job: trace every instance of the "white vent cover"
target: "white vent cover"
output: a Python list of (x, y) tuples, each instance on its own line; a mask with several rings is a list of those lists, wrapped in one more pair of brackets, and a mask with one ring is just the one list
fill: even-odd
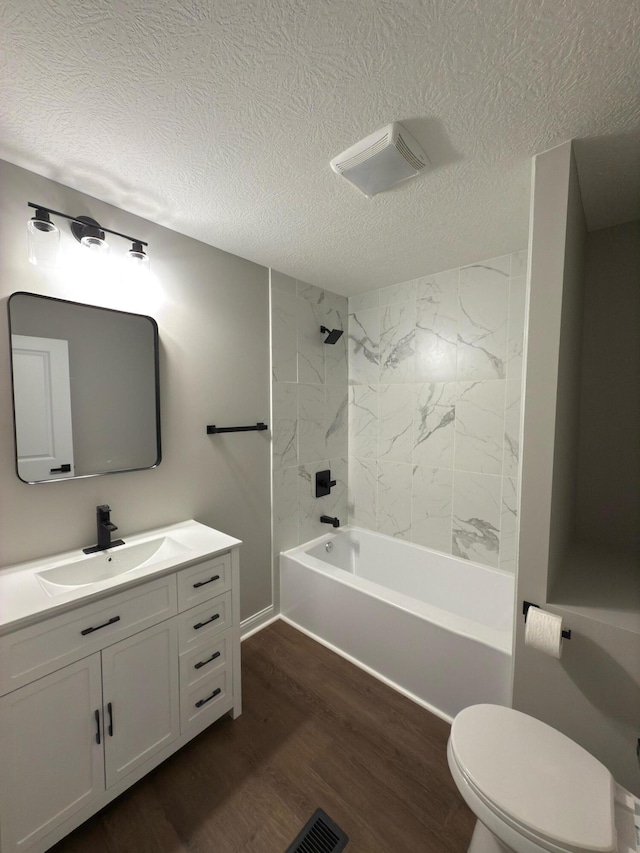
[(368, 197), (388, 189), (400, 182), (416, 175), (429, 164), (428, 159), (418, 144), (400, 123), (393, 122), (357, 143), (330, 161), (331, 168), (348, 180)]

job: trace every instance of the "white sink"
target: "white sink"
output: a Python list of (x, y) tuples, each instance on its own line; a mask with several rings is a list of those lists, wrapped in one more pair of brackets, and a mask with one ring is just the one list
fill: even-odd
[(137, 544), (120, 546), (36, 573), (37, 578), (44, 589), (49, 595), (62, 594), (72, 588), (87, 586), (116, 577), (144, 566), (148, 566), (180, 555), (188, 551), (187, 547), (166, 535)]

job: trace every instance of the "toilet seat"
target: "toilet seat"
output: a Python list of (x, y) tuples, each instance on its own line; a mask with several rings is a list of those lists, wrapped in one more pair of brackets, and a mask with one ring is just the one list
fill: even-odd
[(492, 823), (503, 825), (542, 850), (569, 853), (610, 853), (617, 849), (614, 810), (615, 783), (610, 773), (600, 762), (571, 740), (542, 722), (512, 709), (493, 705), (477, 705), (463, 710), (454, 720), (449, 741), (448, 754), (452, 772), (463, 781), (469, 795), (486, 810)]

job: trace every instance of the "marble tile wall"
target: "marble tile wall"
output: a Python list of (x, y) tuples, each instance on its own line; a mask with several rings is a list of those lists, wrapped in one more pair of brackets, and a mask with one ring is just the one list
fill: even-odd
[(348, 327), (349, 399), (348, 521), (487, 565), (516, 571), (516, 530), (526, 269), (525, 251), (386, 287), (350, 298)]
[[(319, 521), (321, 515), (337, 516), (343, 525), (347, 523), (348, 417), (347, 333), (348, 310), (347, 298), (291, 278), (272, 269), (271, 275), (272, 333), (272, 423), (273, 485), (273, 541), (274, 555), (331, 530)], [(330, 468), (332, 479), (338, 481), (328, 497), (315, 498), (315, 472)], [(335, 345), (325, 345), (320, 325), (345, 331)]]

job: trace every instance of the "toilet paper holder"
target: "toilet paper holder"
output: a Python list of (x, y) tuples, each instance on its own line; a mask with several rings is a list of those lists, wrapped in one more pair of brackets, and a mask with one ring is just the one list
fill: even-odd
[[(527, 617), (528, 611), (530, 607), (534, 607), (539, 608), (539, 605), (527, 601), (523, 601), (523, 614), (525, 618), (525, 624)], [(562, 630), (561, 634), (564, 639), (571, 639), (571, 630)]]

